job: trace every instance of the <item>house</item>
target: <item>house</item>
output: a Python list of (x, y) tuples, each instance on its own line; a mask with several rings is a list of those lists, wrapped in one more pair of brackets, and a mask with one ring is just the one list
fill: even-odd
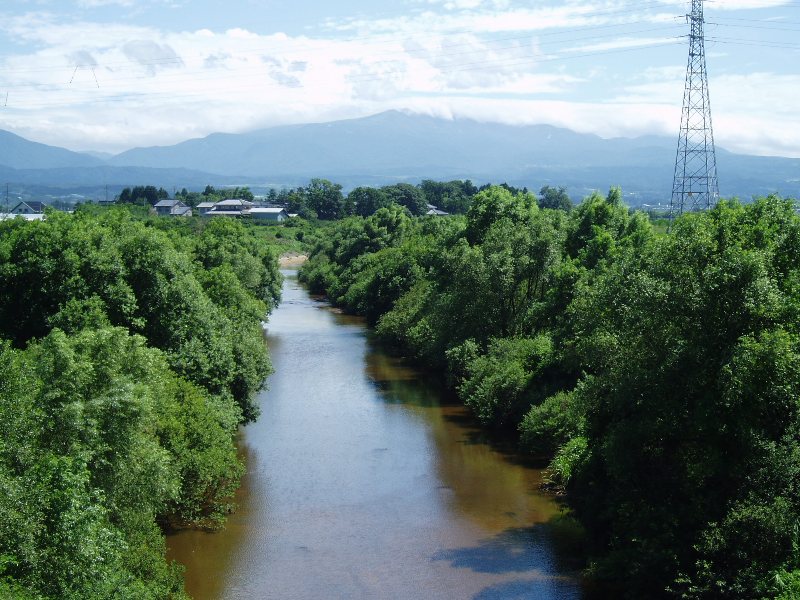
[(427, 206), (428, 209), (425, 215), (432, 216), (448, 216), (449, 213), (440, 210), (435, 206), (429, 203)]
[(159, 216), (192, 216), (192, 209), (179, 200), (172, 200), (166, 199), (159, 202), (153, 206)]
[(250, 209), (249, 213), (252, 218), (262, 221), (279, 222), (283, 222), (290, 216), (284, 208), (277, 207), (271, 208), (255, 207)]
[(253, 203), (242, 199), (228, 199), (215, 203), (212, 209), (205, 213), (205, 216), (216, 216), (239, 217), (248, 216), (250, 211), (253, 207)]
[(173, 216), (191, 217), (193, 214), (192, 207), (185, 205), (175, 207), (172, 213)]
[(199, 204), (198, 203), (197, 208), (200, 216), (206, 216), (209, 211), (213, 210), (215, 204), (212, 202), (203, 202)]
[(42, 202), (36, 201), (20, 201), (10, 212), (10, 214), (15, 215), (43, 214), (45, 210), (45, 206)]

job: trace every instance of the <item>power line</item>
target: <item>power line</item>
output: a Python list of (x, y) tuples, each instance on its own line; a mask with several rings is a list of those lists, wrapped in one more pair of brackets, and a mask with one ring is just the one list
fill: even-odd
[[(460, 36), (472, 34), (486, 36), (486, 30), (460, 30), (449, 32), (432, 29), (408, 34), (400, 34), (387, 38), (385, 34), (375, 34), (335, 40), (326, 40), (325, 44), (330, 45), (375, 40), (375, 46), (407, 41), (419, 38)], [(576, 19), (587, 19), (602, 16), (641, 14), (658, 7), (674, 8), (674, 4), (661, 0), (651, 0), (646, 2), (636, 3), (635, 8), (610, 9), (587, 12), (576, 12), (572, 17)], [(129, 66), (133, 64), (144, 66), (156, 66), (164, 64), (180, 64), (185, 58), (206, 58), (209, 54), (203, 53), (153, 59), (145, 61), (133, 60), (103, 64), (95, 63), (77, 65), (81, 67), (103, 67), (108, 68)], [(569, 28), (552, 27), (561, 31), (532, 33), (528, 31), (523, 37), (537, 35), (541, 37), (566, 34), (570, 32), (623, 26), (630, 24), (653, 21), (644, 19), (638, 19), (634, 21)], [(238, 47), (243, 51), (258, 51), (281, 50), (285, 49), (285, 42), (266, 45), (260, 43), (250, 47)], [(26, 69), (6, 68), (5, 72), (33, 72), (64, 69), (64, 65)], [(320, 45), (309, 45), (293, 48), (293, 53), (320, 49)], [(16, 58), (16, 55), (0, 55), (0, 59)]]
[(707, 22), (707, 24), (716, 26), (720, 27), (724, 27), (738, 29), (756, 29), (760, 30), (783, 31), (793, 33), (800, 31), (800, 28), (794, 28), (774, 27), (754, 25), (744, 25), (723, 23), (711, 22)]
[(715, 17), (715, 21), (732, 21), (754, 23), (764, 23), (781, 24), (800, 25), (800, 21), (787, 21), (783, 19), (765, 19), (743, 18), (726, 17), (722, 16)]
[[(491, 51), (516, 50), (522, 48), (518, 45), (472, 47), (470, 43), (447, 46), (448, 48), (470, 46), (471, 50), (460, 52), (449, 52), (428, 48), (404, 51), (369, 57), (373, 58), (404, 59), (421, 57), (439, 61), (448, 59), (454, 56), (471, 55), (477, 52), (484, 53)], [(185, 79), (192, 84), (202, 81), (221, 81), (239, 79), (251, 72), (255, 76), (261, 75), (270, 65), (262, 63), (255, 65), (241, 67), (229, 75), (211, 74), (204, 76), (193, 71), (184, 71), (173, 73), (161, 73), (157, 75), (158, 80), (166, 80), (177, 83)], [(677, 26), (672, 24), (629, 31), (607, 33), (589, 36), (574, 37), (562, 42), (574, 42), (606, 39), (610, 37), (630, 36), (658, 31), (665, 32), (673, 31)], [(155, 77), (136, 76), (134, 77), (116, 77), (104, 81), (104, 88), (113, 90), (126, 82), (137, 81), (155, 81)], [(481, 64), (490, 64), (503, 66), (503, 61), (514, 61), (511, 66), (518, 63), (520, 57), (500, 57), (478, 62), (458, 63), (449, 67), (459, 69), (465, 66)], [(55, 84), (19, 84), (11, 87), (19, 89), (34, 89), (40, 91), (52, 91), (59, 88)], [(548, 62), (570, 57), (556, 55), (553, 59), (540, 57), (522, 61), (526, 64), (532, 62)], [(646, 39), (640, 46), (645, 47), (655, 45)], [(505, 39), (529, 39), (534, 40), (528, 36)], [(563, 55), (571, 50), (567, 49), (559, 51)], [(553, 32), (562, 35), (566, 32)], [(376, 66), (376, 62), (368, 66)], [(433, 68), (440, 68), (432, 64)]]
[(728, 37), (711, 36), (706, 39), (707, 41), (715, 43), (755, 47), (800, 50), (800, 44), (785, 43), (776, 41), (752, 40)]
[[(567, 29), (557, 31), (538, 33), (529, 33), (485, 40), (484, 44), (493, 44), (498, 42), (520, 40), (537, 40), (541, 38), (562, 37), (578, 32), (617, 28), (644, 23), (653, 23), (649, 20), (638, 20), (622, 23), (608, 24)], [(80, 64), (76, 65), (76, 70), (83, 67), (100, 68), (113, 71), (115, 67), (153, 67), (174, 65), (178, 66), (185, 65), (185, 60), (191, 56), (196, 58), (207, 59), (211, 57), (207, 52), (203, 54), (168, 57), (144, 61), (104, 62), (95, 61), (91, 64), (84, 65)], [(52, 66), (22, 69), (8, 68), (3, 72), (14, 73), (29, 73), (55, 71), (62, 71), (66, 65), (54, 65)], [(319, 51), (324, 50), (325, 44), (320, 45), (291, 48), (289, 54), (301, 60), (303, 51)], [(577, 39), (590, 39), (594, 37), (607, 37), (617, 35), (630, 35), (640, 32), (640, 30), (614, 32), (598, 36), (590, 36), (582, 38), (569, 38), (568, 42)], [(422, 49), (408, 49), (380, 54), (371, 54), (372, 57), (402, 54), (411, 54), (426, 51)], [(473, 41), (454, 44), (446, 44), (445, 48), (455, 48), (475, 45)], [(449, 34), (441, 37), (461, 37), (474, 33), (470, 31)], [(671, 27), (667, 23), (662, 26), (643, 30), (648, 31), (656, 30), (662, 27)], [(249, 51), (257, 51), (257, 48)], [(413, 37), (403, 40), (407, 41)], [(337, 43), (330, 46), (341, 44)]]
[[(653, 43), (642, 46), (621, 48), (590, 52), (565, 56), (553, 56), (527, 59), (523, 60), (509, 59), (464, 63), (437, 69), (443, 74), (484, 70), (494, 67), (511, 67), (579, 59), (607, 55), (634, 52), (640, 52), (644, 48), (660, 48), (672, 46), (682, 43), (682, 37), (676, 37), (662, 43)], [(91, 97), (71, 104), (75, 105), (126, 102), (143, 99), (157, 99), (163, 97), (175, 100), (182, 100), (194, 98), (208, 98), (208, 92), (192, 93), (171, 92), (128, 93), (118, 96)], [(365, 83), (386, 81), (387, 76), (407, 74), (405, 70), (383, 71), (380, 75), (351, 76), (345, 80), (351, 83)], [(255, 90), (261, 90), (265, 88), (283, 89), (287, 86), (277, 83), (271, 83), (256, 82), (256, 83), (224, 88), (225, 93)], [(64, 107), (68, 105), (64, 100), (51, 103), (24, 102), (24, 110), (55, 107)]]

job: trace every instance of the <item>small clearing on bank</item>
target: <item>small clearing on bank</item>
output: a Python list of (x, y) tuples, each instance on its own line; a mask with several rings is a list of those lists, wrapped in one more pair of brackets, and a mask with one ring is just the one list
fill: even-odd
[(295, 252), (289, 252), (282, 254), (279, 258), (279, 264), (280, 268), (291, 268), (298, 267), (305, 263), (309, 258), (307, 254)]

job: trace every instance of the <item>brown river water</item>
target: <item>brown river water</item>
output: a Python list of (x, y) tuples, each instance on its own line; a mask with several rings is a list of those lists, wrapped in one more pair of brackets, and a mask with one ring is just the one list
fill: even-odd
[(168, 556), (186, 565), (186, 589), (195, 600), (240, 599), (498, 599), (576, 600), (584, 597), (575, 569), (581, 563), (569, 560), (581, 540), (565, 526), (558, 501), (540, 489), (542, 471), (489, 443), (464, 408), (447, 399), (438, 386), (384, 351), (371, 339), (362, 319), (339, 314), (323, 302), (309, 297), (291, 272), (286, 272), (282, 303), (271, 317), (267, 333), (275, 372), (261, 396), (262, 414), (258, 422), (242, 429), (238, 446), (248, 468), (237, 497), (238, 509), (219, 533), (187, 531), (168, 537)]

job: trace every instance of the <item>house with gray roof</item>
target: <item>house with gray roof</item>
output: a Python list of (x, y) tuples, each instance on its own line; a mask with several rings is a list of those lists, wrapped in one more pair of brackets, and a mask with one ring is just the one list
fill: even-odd
[(159, 216), (191, 216), (192, 212), (191, 208), (179, 200), (172, 199), (164, 199), (155, 204), (154, 208)]
[(431, 204), (427, 204), (428, 211), (424, 215), (431, 216), (448, 216), (449, 213), (441, 210), (437, 207)]
[(249, 213), (252, 218), (262, 221), (277, 222), (282, 222), (289, 218), (289, 214), (284, 208), (276, 207), (255, 207), (250, 209)]
[(201, 217), (202, 216), (206, 216), (209, 211), (213, 210), (215, 203), (211, 202), (203, 202), (199, 204), (196, 207)]
[(45, 210), (46, 205), (39, 201), (32, 201), (20, 201), (15, 207), (11, 209), (10, 214), (15, 215), (22, 215), (43, 214)]
[(241, 199), (227, 199), (215, 203), (212, 209), (204, 213), (204, 216), (211, 217), (217, 216), (236, 217), (241, 217), (248, 216), (254, 205), (252, 202)]

